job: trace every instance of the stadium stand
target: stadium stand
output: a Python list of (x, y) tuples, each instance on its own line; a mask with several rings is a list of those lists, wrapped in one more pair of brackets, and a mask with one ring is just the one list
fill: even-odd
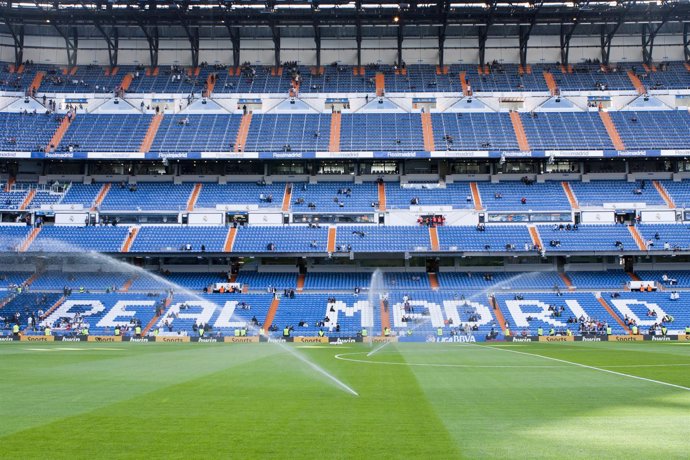
[(387, 207), (392, 209), (401, 208), (409, 208), (413, 199), (416, 199), (417, 205), (425, 206), (438, 205), (449, 205), (461, 209), (474, 207), (474, 203), (471, 192), (469, 183), (463, 182), (448, 184), (443, 184), (440, 187), (436, 184), (415, 183), (396, 186), (396, 184), (389, 184), (386, 188), (386, 201)]
[(443, 289), (452, 289), (461, 292), (465, 290), (489, 290), (493, 291), (510, 290), (518, 289), (522, 290), (529, 289), (552, 289), (556, 287), (563, 289), (566, 287), (561, 277), (555, 272), (466, 272), (462, 273), (448, 272), (441, 272), (438, 274), (439, 282)]
[(128, 227), (100, 226), (80, 226), (76, 227), (70, 226), (44, 226), (37, 237), (29, 247), (27, 251), (36, 252), (72, 252), (93, 251), (110, 253), (119, 252), (128, 233)]
[(647, 249), (658, 251), (671, 251), (690, 248), (690, 230), (687, 225), (671, 224), (644, 224), (637, 227), (647, 245)]
[(264, 290), (273, 287), (280, 291), (287, 289), (296, 287), (297, 275), (296, 273), (277, 273), (269, 272), (247, 271), (241, 271), (238, 275), (236, 281), (237, 282), (248, 287), (251, 291)]
[[(533, 64), (522, 70), (518, 64), (490, 63), (481, 75), (476, 65), (454, 64), (447, 66), (447, 72), (437, 73), (437, 66), (425, 64), (413, 64), (397, 70), (392, 66), (380, 64), (365, 68), (363, 74), (355, 73), (356, 66), (339, 64), (324, 66), (321, 74), (313, 73), (309, 66), (296, 66), (301, 75), (300, 93), (375, 93), (375, 73), (381, 73), (385, 76), (387, 93), (461, 92), (459, 75), (462, 71), (473, 93), (538, 92), (546, 93), (548, 89), (543, 73), (551, 72), (559, 89), (565, 92), (598, 91), (630, 91), (634, 88), (627, 71), (632, 71), (650, 90), (690, 88), (690, 80), (682, 61), (670, 61), (650, 72), (642, 70), (645, 64), (638, 62), (617, 63), (608, 67), (592, 63), (571, 64), (572, 72), (563, 73), (557, 63)], [(105, 68), (93, 65), (81, 66), (72, 69), (46, 64), (27, 65), (21, 74), (8, 72), (10, 63), (0, 63), (3, 69), (0, 73), (1, 87), (7, 91), (22, 91), (28, 87), (38, 72), (46, 73), (40, 84), (42, 90), (52, 93), (112, 93), (121, 83), (125, 75), (131, 74), (132, 78), (126, 93), (137, 94), (155, 93), (162, 94), (201, 94), (210, 74), (217, 75), (214, 93), (287, 93), (292, 86), (291, 75), (283, 68), (276, 76), (273, 66), (254, 65), (235, 68), (224, 66), (205, 66), (195, 69), (176, 66), (163, 66), (155, 69), (119, 64), (117, 73), (108, 76)]]
[(135, 273), (131, 275), (132, 283), (129, 289), (130, 291), (145, 290), (161, 290), (179, 287), (200, 293), (214, 283), (227, 282), (227, 277), (219, 273), (158, 273), (153, 276), (147, 274)]
[(666, 190), (677, 207), (681, 207), (684, 208), (690, 205), (690, 181), (659, 181), (662, 186)]
[(629, 230), (627, 225), (600, 225), (584, 226), (580, 225), (576, 230), (564, 230), (554, 229), (553, 226), (537, 226), (546, 251), (551, 252), (574, 251), (611, 251), (637, 250), (638, 247)]
[(125, 210), (135, 211), (136, 210), (178, 210), (185, 209), (193, 188), (195, 184), (187, 183), (182, 184), (160, 183), (152, 183), (130, 184), (120, 183), (122, 184), (112, 186), (102, 203), (100, 208), (104, 211)]
[(591, 150), (604, 149), (615, 149), (598, 113), (584, 112), (532, 112), (521, 114), (521, 120), (531, 148), (538, 150), (570, 150), (587, 149)]
[(650, 181), (645, 180), (633, 182), (602, 180), (603, 181), (579, 182), (575, 181), (569, 183), (572, 190), (577, 198), (580, 206), (601, 206), (605, 203), (645, 203), (648, 205), (664, 205), (663, 199), (652, 185)]
[(434, 142), (437, 150), (517, 150), (519, 146), (508, 114), (486, 113), (431, 113), (434, 130)]
[(426, 227), (380, 226), (343, 226), (339, 228), (337, 240), (337, 251), (350, 252), (350, 247), (353, 252), (397, 252), (414, 251), (422, 248), (427, 251), (430, 245), (429, 232)]
[[(521, 294), (522, 299), (516, 299), (514, 295), (508, 294), (496, 294), (496, 299), (511, 329), (518, 335), (522, 329), (528, 330), (531, 335), (536, 335), (537, 328), (542, 327), (546, 336), (552, 327), (562, 333), (568, 328), (572, 333), (590, 331), (594, 333), (603, 333), (606, 325), (610, 326), (615, 334), (626, 334), (618, 320), (607, 311), (592, 293), (565, 293), (561, 295), (540, 293)], [(581, 317), (585, 321), (580, 321)]]
[[(377, 185), (373, 183), (354, 184), (350, 182), (327, 182), (315, 184), (297, 183), (293, 184), (291, 196), (292, 203), (291, 207), (293, 212), (305, 211), (334, 212), (366, 212), (372, 210), (372, 203), (378, 201)], [(314, 207), (309, 206), (312, 202)]]
[(60, 203), (66, 205), (70, 204), (78, 205), (82, 205), (84, 209), (90, 209), (94, 203), (102, 187), (102, 184), (90, 184), (72, 183), (62, 199)]
[(119, 290), (126, 283), (130, 276), (129, 274), (116, 272), (87, 273), (79, 272), (64, 272), (52, 271), (41, 273), (31, 284), (31, 290), (52, 290), (66, 288), (76, 291), (82, 288), (89, 290), (105, 291), (106, 289), (113, 290)]
[(222, 252), (225, 239), (227, 235), (226, 227), (164, 226), (142, 226), (139, 231), (129, 252), (191, 252), (195, 253), (206, 252)]
[(306, 277), (304, 286), (305, 290), (316, 290), (331, 291), (335, 290), (352, 292), (357, 287), (364, 288), (368, 288), (371, 282), (372, 273), (345, 273), (339, 272), (335, 273), (323, 272), (309, 272)]
[(625, 145), (630, 149), (685, 149), (690, 141), (690, 115), (687, 110), (669, 111), (660, 110), (656, 111), (613, 111), (609, 113)]
[(623, 289), (628, 282), (632, 279), (630, 275), (622, 271), (601, 271), (597, 272), (587, 271), (570, 271), (568, 276), (574, 286), (578, 289)]
[(330, 114), (296, 114), (292, 115), (262, 114), (254, 114), (252, 120), (244, 147), (244, 151), (257, 152), (305, 151), (327, 151), (330, 134)]
[(344, 151), (420, 151), (424, 150), (421, 119), (419, 114), (399, 114), (343, 114), (342, 118), (340, 147)]
[(533, 251), (531, 238), (527, 227), (522, 225), (513, 225), (509, 226), (486, 226), (482, 232), (474, 227), (447, 226), (439, 227), (438, 230), (440, 245), (440, 249), (444, 251), (466, 251), (470, 252), (505, 251), (524, 251), (526, 246), (528, 251)]
[(257, 226), (248, 226), (250, 227), (239, 228), (233, 249), (234, 252), (254, 252), (258, 253), (273, 252), (298, 252), (313, 253), (326, 251), (327, 233), (327, 228), (308, 228), (304, 226), (265, 227)]
[[(529, 183), (514, 181), (506, 181), (497, 183), (477, 182), (482, 198), (482, 203), (487, 210), (499, 211), (536, 210), (570, 210), (570, 205), (561, 185), (559, 182)], [(545, 201), (544, 197), (549, 197)]]
[(38, 151), (44, 149), (48, 144), (59, 123), (53, 115), (47, 114), (36, 114), (10, 113), (0, 112), (0, 139), (2, 139), (2, 146), (0, 150), (5, 151)]
[(150, 115), (133, 114), (129, 115), (91, 114), (83, 114), (75, 117), (56, 149), (60, 151), (82, 151), (109, 152), (113, 151), (122, 152), (134, 152), (138, 151), (152, 118)]
[(627, 69), (622, 65), (610, 67), (603, 66), (599, 64), (578, 63), (573, 65), (573, 72), (565, 74), (558, 72), (554, 73), (555, 79), (558, 86), (563, 92), (574, 91), (632, 90), (633, 86), (626, 72)]
[(20, 285), (24, 283), (30, 278), (32, 274), (28, 272), (20, 272), (4, 271), (0, 273), (0, 289), (8, 289), (12, 286), (16, 286)]
[(160, 335), (196, 335), (197, 329), (194, 325), (203, 324), (208, 335), (220, 334), (230, 336), (234, 335), (234, 330), (244, 327), (250, 328), (250, 335), (256, 335), (259, 325), (252, 325), (252, 319), (256, 317), (257, 323), (263, 321), (267, 314), (274, 296), (267, 294), (243, 294), (207, 295), (191, 296), (179, 293), (171, 305), (156, 322), (155, 327), (160, 328)]
[(4, 251), (14, 252), (18, 250), (22, 243), (27, 237), (31, 231), (31, 228), (26, 226), (0, 226), (0, 247)]
[(231, 151), (235, 143), (240, 124), (241, 117), (237, 115), (222, 114), (181, 115), (164, 115), (151, 147), (151, 152), (224, 152)]
[[(294, 298), (280, 297), (280, 304), (276, 313), (273, 323), (281, 329), (286, 326), (294, 327), (293, 335), (316, 336), (320, 328), (333, 337), (344, 336), (351, 336), (354, 331), (359, 331), (364, 327), (368, 327), (375, 331), (376, 325), (374, 310), (366, 299), (358, 299), (352, 296), (336, 296), (335, 304), (327, 302), (330, 296), (322, 294), (303, 294)], [(317, 326), (323, 320), (324, 326)]]

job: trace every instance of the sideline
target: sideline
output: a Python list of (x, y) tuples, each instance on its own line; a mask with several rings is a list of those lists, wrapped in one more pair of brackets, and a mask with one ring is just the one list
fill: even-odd
[(537, 354), (502, 348), (495, 348), (491, 346), (478, 345), (474, 344), (474, 346), (485, 348), (489, 348), (504, 352), (513, 353), (540, 358), (579, 367), (629, 378), (648, 382), (670, 387), (687, 391), (690, 391), (690, 388), (684, 386), (662, 381), (624, 373), (588, 365)]
[(334, 355), (335, 359), (346, 361), (369, 364), (394, 365), (428, 367), (445, 367), (468, 368), (527, 368), (531, 369), (536, 368), (562, 368), (566, 366), (541, 365), (480, 365), (458, 364), (436, 363), (419, 363), (399, 362), (381, 361), (358, 359), (348, 358), (345, 356), (356, 355), (364, 355), (368, 356), (367, 352), (352, 352), (350, 353), (343, 353)]
[[(396, 362), (360, 359), (349, 358), (348, 356), (357, 355), (364, 355), (369, 356), (368, 352), (350, 352), (348, 353), (342, 353), (334, 355), (335, 359), (352, 362), (370, 364), (393, 365), (428, 367), (445, 367), (468, 368), (484, 368), (488, 369), (495, 368), (499, 368), (518, 369), (522, 368), (529, 369), (544, 369), (563, 368), (567, 366), (539, 365), (483, 365), (461, 364), (437, 363), (422, 363)], [(626, 365), (607, 366), (607, 368), (645, 368), (668, 367), (690, 367), (690, 363), (669, 363), (665, 364)], [(567, 364), (577, 365), (577, 363), (572, 363), (567, 361), (557, 360)], [(529, 355), (547, 358), (541, 355)]]

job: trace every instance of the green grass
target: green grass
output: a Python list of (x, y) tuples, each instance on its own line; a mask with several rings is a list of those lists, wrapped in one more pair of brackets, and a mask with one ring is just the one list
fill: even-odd
[(346, 393), (283, 349), (271, 344), (116, 344), (72, 343), (36, 344), (20, 342), (0, 344), (0, 441), (2, 458), (370, 458), (499, 458), (610, 457), (687, 458), (690, 411), (690, 391), (543, 358), (550, 357), (690, 388), (690, 345), (668, 343), (468, 344), (390, 344), (368, 358), (369, 347), (361, 344), (294, 348), (357, 391), (358, 397)]

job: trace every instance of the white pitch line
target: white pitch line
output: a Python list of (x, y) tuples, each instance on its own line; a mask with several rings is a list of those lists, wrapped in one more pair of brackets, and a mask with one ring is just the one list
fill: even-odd
[[(338, 360), (368, 364), (391, 365), (429, 367), (444, 367), (467, 368), (527, 368), (531, 369), (535, 368), (542, 369), (550, 368), (552, 369), (566, 367), (564, 366), (552, 366), (530, 365), (478, 365), (460, 364), (438, 363), (419, 363), (399, 362), (379, 361), (348, 358), (344, 356), (351, 355), (362, 355), (366, 352), (355, 352), (351, 353), (344, 353), (333, 356)], [(366, 354), (367, 358), (370, 354)]]
[(579, 367), (615, 375), (648, 382), (670, 387), (687, 391), (690, 391), (690, 388), (672, 383), (662, 381), (619, 372), (597, 367), (574, 362), (551, 357), (537, 354), (524, 352), (510, 349), (496, 348), (490, 346), (474, 345), (484, 348), (489, 348), (501, 351), (535, 357), (571, 365)]
[[(441, 363), (420, 363), (400, 362), (380, 361), (349, 358), (345, 356), (354, 355), (362, 355), (366, 352), (353, 352), (351, 353), (342, 353), (334, 355), (335, 359), (352, 362), (370, 364), (410, 366), (427, 367), (444, 367), (467, 368), (485, 368), (487, 369), (498, 368), (521, 369), (519, 368), (532, 369), (549, 369), (562, 368), (567, 366), (535, 365), (481, 365), (463, 364)], [(670, 363), (666, 364), (629, 365), (607, 366), (610, 368), (645, 368), (668, 367), (689, 367), (690, 363)], [(368, 352), (365, 357), (369, 357)]]

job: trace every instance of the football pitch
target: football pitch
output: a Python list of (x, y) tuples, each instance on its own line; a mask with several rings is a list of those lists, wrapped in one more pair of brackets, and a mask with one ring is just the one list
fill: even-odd
[(289, 346), (358, 393), (356, 397), (282, 347), (274, 344), (58, 343), (43, 344), (18, 342), (0, 344), (0, 456), (4, 458), (419, 458), (687, 458), (690, 454), (690, 344), (674, 343), (412, 344), (390, 343), (368, 357), (373, 348), (365, 344)]

